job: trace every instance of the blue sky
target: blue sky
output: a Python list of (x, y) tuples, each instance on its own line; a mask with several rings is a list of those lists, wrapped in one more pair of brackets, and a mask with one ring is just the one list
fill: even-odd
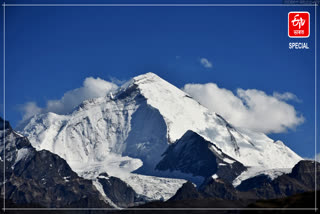
[[(30, 101), (36, 102), (40, 107), (45, 107), (47, 100), (60, 99), (66, 91), (81, 87), (85, 77), (99, 77), (106, 80), (113, 78), (125, 80), (142, 73), (153, 72), (180, 88), (189, 83), (205, 83), (212, 82), (235, 93), (237, 88), (261, 90), (270, 95), (275, 91), (282, 93), (290, 92), (296, 95), (302, 102), (288, 101), (306, 119), (303, 124), (285, 133), (268, 135), (275, 139), (280, 139), (296, 152), (303, 157), (314, 157), (314, 73), (315, 65), (314, 7), (295, 7), (7, 7), (6, 12), (6, 118), (15, 126), (22, 117), (20, 109), (23, 104)], [(287, 34), (287, 16), (289, 11), (310, 11), (311, 17), (311, 36), (306, 39), (290, 39)], [(308, 42), (310, 50), (289, 50), (288, 42)], [(204, 68), (200, 62), (200, 58), (207, 58), (212, 64), (212, 68)], [(1, 74), (1, 87), (4, 82)]]

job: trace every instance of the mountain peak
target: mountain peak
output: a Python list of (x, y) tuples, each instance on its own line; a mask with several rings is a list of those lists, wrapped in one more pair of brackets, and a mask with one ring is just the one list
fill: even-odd
[[(206, 108), (200, 104), (186, 93), (180, 89), (153, 73), (149, 72), (135, 77), (130, 80), (120, 87), (120, 88), (116, 95), (116, 98), (132, 97), (138, 94), (143, 96), (146, 100), (148, 105), (159, 111), (166, 123), (168, 135), (168, 141), (173, 143), (174, 141), (178, 139), (188, 130), (198, 131), (200, 129), (205, 129), (210, 120), (215, 120), (215, 115)], [(212, 119), (206, 119), (208, 116)], [(214, 123), (216, 122), (210, 121)]]
[[(147, 190), (145, 185), (136, 180), (132, 180), (130, 176), (139, 176), (131, 173), (140, 170), (138, 174), (144, 173), (153, 176), (157, 173), (154, 169), (161, 159), (161, 155), (171, 144), (176, 143), (185, 134), (190, 135), (189, 129), (196, 134), (195, 141), (202, 136), (206, 153), (215, 152), (222, 157), (222, 153), (231, 158), (223, 158), (220, 166), (227, 166), (237, 161), (247, 167), (255, 166), (262, 169), (285, 168), (292, 168), (301, 158), (283, 144), (273, 143), (274, 141), (263, 134), (233, 128), (226, 120), (204, 107), (182, 90), (153, 73), (147, 73), (135, 77), (120, 87), (115, 93), (111, 93), (109, 97), (102, 97), (85, 101), (81, 107), (70, 114), (66, 115), (47, 114), (39, 119), (36, 115), (22, 127), (21, 132), (30, 139), (33, 146), (40, 150), (45, 149), (53, 152), (65, 159), (76, 172), (88, 179), (95, 179), (94, 175), (107, 171), (111, 176), (118, 176), (137, 188), (135, 189), (139, 195), (147, 191), (146, 196), (158, 199), (175, 193), (178, 188), (178, 182), (174, 181), (177, 188), (170, 188), (165, 195), (158, 193), (168, 186), (165, 181), (155, 186), (151, 183), (153, 191)], [(197, 150), (202, 151), (203, 145), (196, 142), (191, 142), (190, 147), (196, 145)], [(192, 155), (193, 149), (188, 149), (190, 153), (185, 156), (185, 162), (189, 161), (188, 155)], [(217, 150), (211, 147), (208, 142), (216, 144)], [(203, 158), (200, 154), (196, 156), (192, 156)], [(184, 145), (182, 141), (178, 144)], [(140, 180), (146, 177), (139, 177)]]
[(142, 74), (135, 77), (133, 77), (133, 79), (135, 82), (148, 81), (155, 81), (164, 80), (154, 73), (150, 72), (148, 72), (148, 73)]
[(154, 93), (154, 92), (158, 91), (162, 93), (165, 92), (169, 92), (177, 94), (181, 94), (182, 92), (183, 96), (185, 93), (178, 88), (168, 82), (157, 75), (151, 72), (147, 72), (149, 73), (142, 74), (134, 77), (122, 85), (119, 90), (120, 93), (125, 91), (130, 90), (133, 88), (139, 88), (141, 92), (146, 92), (145, 94), (149, 91)]

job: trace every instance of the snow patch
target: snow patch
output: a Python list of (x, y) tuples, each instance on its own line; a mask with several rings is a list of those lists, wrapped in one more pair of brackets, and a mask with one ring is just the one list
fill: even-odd
[(266, 175), (272, 180), (284, 174), (286, 174), (291, 173), (292, 169), (293, 168), (283, 168), (271, 169), (267, 169), (267, 170), (260, 167), (249, 167), (246, 171), (242, 172), (233, 182), (233, 186), (236, 187), (241, 184), (241, 182), (248, 179), (262, 174)]
[(213, 180), (214, 179), (217, 179), (219, 177), (217, 176), (219, 175), (216, 174), (212, 175)]
[(174, 196), (177, 191), (186, 181), (187, 180), (179, 179), (164, 178), (152, 176), (148, 176), (136, 174), (131, 174), (129, 177), (122, 179), (126, 182), (139, 194), (147, 197), (151, 200), (163, 200), (165, 201)]
[(104, 179), (108, 180), (109, 178), (110, 177), (100, 175), (96, 178)]
[(16, 159), (14, 165), (20, 161), (20, 160), (24, 159), (28, 156), (29, 152), (29, 149), (27, 148), (22, 148), (18, 150)]
[(232, 164), (236, 161), (226, 158), (224, 158), (223, 161), (230, 164)]
[(70, 176), (67, 176), (65, 177), (62, 178), (66, 181), (64, 182), (69, 182), (70, 180)]
[(23, 135), (18, 132), (14, 131), (12, 132), (17, 135), (19, 137), (25, 137)]

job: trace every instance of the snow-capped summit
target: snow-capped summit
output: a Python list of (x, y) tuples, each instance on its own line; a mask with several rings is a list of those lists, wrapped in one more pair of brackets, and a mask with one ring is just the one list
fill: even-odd
[[(136, 170), (136, 172), (152, 175), (155, 167), (162, 159), (161, 155), (165, 152), (169, 145), (176, 142), (189, 130), (195, 132), (214, 145), (225, 154), (247, 167), (251, 167), (267, 169), (282, 168), (291, 168), (302, 158), (283, 144), (269, 138), (264, 134), (236, 128), (231, 125), (221, 116), (208, 110), (186, 93), (153, 73), (149, 73), (132, 78), (121, 86), (118, 90), (107, 96), (85, 101), (69, 115), (60, 115), (49, 113), (36, 115), (27, 122), (20, 130), (23, 135), (27, 136), (34, 147), (39, 150), (47, 149), (63, 157), (78, 174), (87, 178), (95, 177), (100, 173), (106, 172), (113, 176), (118, 176), (132, 185), (136, 192), (152, 198), (162, 197), (167, 198), (173, 195), (184, 181), (171, 179), (171, 185), (168, 189), (168, 182), (155, 177), (145, 176), (130, 173)], [(144, 182), (135, 182), (142, 179)]]
[[(126, 82), (124, 91), (128, 91), (128, 89), (135, 88), (140, 92), (142, 96), (146, 98), (148, 104), (154, 108), (158, 109), (166, 122), (168, 135), (168, 139), (170, 142), (174, 142), (182, 136), (189, 129), (197, 131), (198, 130), (205, 129), (210, 121), (207, 120), (207, 117), (216, 117), (213, 113), (209, 112), (206, 108), (201, 105), (186, 93), (173, 85), (162, 79), (155, 74), (149, 73), (135, 77), (127, 83)], [(121, 91), (124, 89), (121, 86)]]

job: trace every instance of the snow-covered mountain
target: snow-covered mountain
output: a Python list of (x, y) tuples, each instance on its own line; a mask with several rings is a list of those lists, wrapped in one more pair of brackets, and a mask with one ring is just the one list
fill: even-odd
[(28, 137), (33, 146), (38, 150), (45, 149), (57, 154), (66, 160), (73, 170), (86, 179), (94, 179), (101, 173), (106, 172), (110, 175), (120, 178), (128, 183), (139, 194), (144, 195), (152, 199), (166, 199), (172, 196), (185, 181), (181, 179), (173, 179), (178, 177), (187, 179), (192, 175), (177, 169), (165, 173), (166, 178), (159, 177), (165, 175), (155, 166), (165, 158), (161, 156), (171, 144), (178, 142), (181, 137), (190, 130), (199, 135), (205, 140), (212, 143), (212, 152), (216, 154), (222, 153), (234, 160), (228, 164), (237, 161), (249, 169), (243, 173), (250, 174), (250, 169), (259, 169), (263, 170), (283, 168), (292, 168), (301, 158), (280, 141), (275, 141), (263, 134), (241, 129), (234, 127), (219, 115), (210, 111), (199, 103), (186, 93), (151, 72), (135, 77), (127, 82), (117, 90), (103, 97), (85, 101), (69, 114), (65, 115), (59, 115), (52, 112), (36, 115), (23, 124), (19, 129), (22, 134)]

